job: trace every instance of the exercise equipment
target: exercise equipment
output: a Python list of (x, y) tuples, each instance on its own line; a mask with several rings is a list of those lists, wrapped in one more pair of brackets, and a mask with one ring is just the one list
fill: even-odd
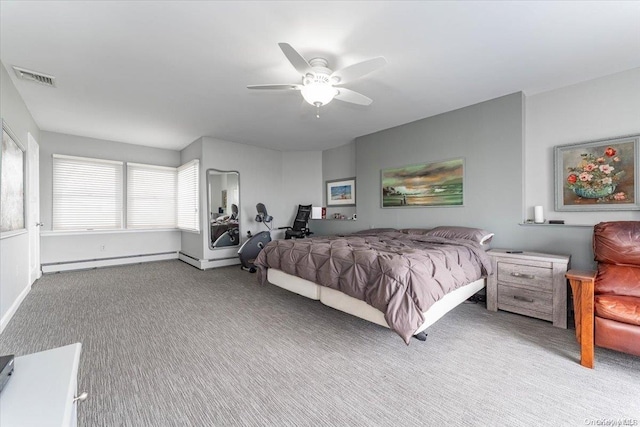
[(262, 231), (252, 236), (242, 245), (238, 251), (238, 255), (241, 262), (241, 268), (247, 270), (251, 273), (255, 273), (256, 269), (254, 262), (260, 252), (264, 247), (268, 243), (272, 240), (270, 232), (272, 228), (271, 223), (273, 221), (273, 217), (269, 215), (265, 206), (263, 203), (257, 203), (256, 208), (258, 213), (255, 218), (255, 221), (264, 224), (268, 229), (268, 231)]

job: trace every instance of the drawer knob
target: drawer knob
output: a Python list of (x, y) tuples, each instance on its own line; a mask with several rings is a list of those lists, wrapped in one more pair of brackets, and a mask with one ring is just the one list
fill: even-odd
[(517, 300), (526, 302), (533, 303), (534, 301), (534, 299), (530, 298), (522, 297), (524, 296), (514, 295), (513, 298)]
[(83, 392), (78, 396), (73, 399), (73, 403), (79, 402), (83, 402), (84, 401), (88, 398), (88, 394), (87, 392)]
[(516, 272), (512, 272), (511, 275), (515, 277), (519, 277), (529, 279), (533, 279), (536, 277), (533, 275), (523, 274)]

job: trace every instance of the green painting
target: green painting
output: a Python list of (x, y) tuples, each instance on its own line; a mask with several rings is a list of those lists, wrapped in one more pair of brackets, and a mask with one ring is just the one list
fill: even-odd
[(420, 164), (382, 170), (382, 208), (400, 207), (463, 206), (463, 192), (464, 160), (460, 158), (440, 162)]

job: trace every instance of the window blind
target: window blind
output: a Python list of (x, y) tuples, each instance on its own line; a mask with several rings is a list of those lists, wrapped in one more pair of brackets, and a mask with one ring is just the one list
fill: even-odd
[(177, 222), (176, 194), (177, 178), (177, 168), (131, 163), (127, 163), (127, 229), (176, 228)]
[(177, 224), (179, 229), (194, 231), (200, 231), (199, 214), (199, 161), (196, 159), (179, 167), (177, 173), (177, 197), (178, 211)]
[(118, 229), (122, 228), (123, 194), (123, 162), (58, 155), (53, 155), (53, 230), (65, 230)]

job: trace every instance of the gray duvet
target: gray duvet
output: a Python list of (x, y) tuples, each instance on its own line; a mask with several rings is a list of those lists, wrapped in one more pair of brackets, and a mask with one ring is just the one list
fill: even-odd
[(491, 273), (490, 261), (484, 250), (476, 243), (469, 240), (451, 239), (394, 232), (308, 238), (293, 240), (276, 240), (269, 243), (260, 253), (255, 262), (258, 268), (260, 283), (266, 283), (267, 268), (275, 268), (284, 272), (342, 292), (350, 296), (364, 301), (384, 313), (388, 325), (408, 343), (415, 330), (424, 322), (423, 312), (449, 292)]

